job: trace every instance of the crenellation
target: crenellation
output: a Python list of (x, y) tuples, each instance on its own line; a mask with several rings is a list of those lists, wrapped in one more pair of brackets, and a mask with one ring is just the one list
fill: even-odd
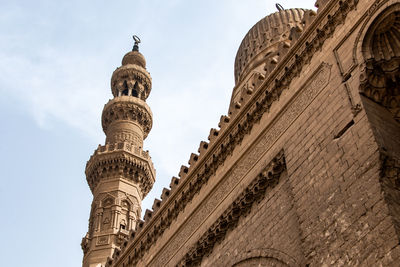
[(146, 209), (144, 217), (144, 221), (147, 222), (152, 218), (153, 213), (154, 212), (148, 209)]
[(220, 123), (219, 121), (218, 127), (219, 127), (221, 131), (226, 128), (226, 127), (228, 124), (230, 120), (230, 117), (225, 115), (222, 115), (220, 118)]
[(179, 184), (180, 179), (176, 177), (172, 177), (171, 181), (169, 187), (170, 185), (171, 190), (174, 190)]
[(142, 230), (145, 224), (145, 221), (143, 220), (138, 220), (136, 230), (137, 233), (140, 233)]
[(189, 171), (189, 168), (187, 166), (183, 165), (182, 165), (178, 174), (179, 178), (182, 180), (184, 180), (186, 177)]
[(154, 213), (158, 211), (157, 210), (160, 208), (162, 201), (159, 199), (155, 198), (152, 206), (152, 211), (153, 209)]
[(303, 22), (304, 28), (305, 30), (314, 20), (317, 14), (314, 10), (306, 10), (304, 14), (302, 24)]
[(200, 157), (202, 156), (207, 152), (205, 152), (208, 148), (209, 143), (205, 141), (201, 141), (199, 147), (198, 152)]
[(194, 153), (191, 153), (190, 159), (189, 159), (188, 163), (190, 166), (191, 167), (195, 165), (199, 158), (199, 155)]
[(165, 201), (169, 198), (170, 194), (170, 189), (166, 188), (163, 188), (161, 196), (162, 201)]

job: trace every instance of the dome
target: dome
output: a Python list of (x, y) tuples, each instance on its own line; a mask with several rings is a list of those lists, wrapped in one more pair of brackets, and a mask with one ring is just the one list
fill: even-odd
[(146, 67), (146, 61), (143, 55), (138, 51), (134, 50), (134, 51), (129, 52), (123, 57), (122, 61), (122, 65), (132, 64), (137, 65), (144, 68)]
[(259, 21), (251, 28), (242, 41), (237, 53), (235, 60), (235, 68), (234, 72), (235, 78), (235, 83), (238, 84), (244, 77), (250, 71), (265, 61), (264, 58), (270, 54), (271, 48), (283, 41), (289, 40), (289, 37), (291, 28), (298, 26), (302, 27), (302, 22), (305, 10), (301, 9), (290, 9), (284, 10), (283, 8), (282, 10), (267, 16)]

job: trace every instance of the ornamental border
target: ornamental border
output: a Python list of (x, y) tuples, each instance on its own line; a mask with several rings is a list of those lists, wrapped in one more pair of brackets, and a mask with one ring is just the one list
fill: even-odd
[(259, 202), (265, 198), (267, 194), (267, 189), (273, 189), (279, 182), (281, 175), (286, 169), (285, 155), (282, 149), (271, 161), (253, 180), (240, 194), (224, 212), (200, 238), (195, 245), (191, 247), (177, 266), (184, 267), (195, 266), (199, 264), (203, 258), (211, 253), (215, 245), (223, 240), (229, 231), (233, 230), (238, 224), (240, 217), (248, 215), (252, 208), (254, 203)]

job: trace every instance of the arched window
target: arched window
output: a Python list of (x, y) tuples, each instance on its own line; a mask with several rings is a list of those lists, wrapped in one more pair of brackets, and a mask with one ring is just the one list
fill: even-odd
[(115, 200), (111, 196), (107, 196), (102, 202), (103, 214), (100, 228), (102, 232), (103, 231), (112, 227), (111, 223), (113, 214), (112, 216), (111, 206), (114, 204)]
[(120, 229), (124, 230), (128, 230), (132, 229), (132, 225), (128, 222), (130, 222), (129, 213), (131, 209), (131, 205), (127, 200), (123, 200), (121, 203), (121, 208), (120, 225)]
[(132, 96), (134, 97), (138, 97), (138, 83), (136, 82), (132, 90)]
[(363, 54), (365, 62), (365, 68), (360, 78), (360, 91), (366, 97), (390, 111), (397, 122), (400, 122), (400, 31), (400, 5), (397, 4), (390, 7), (377, 17), (368, 30), (362, 46)]
[(124, 90), (122, 91), (122, 95), (128, 96), (129, 95), (129, 91), (128, 86), (126, 81), (124, 81), (123, 86)]
[(124, 89), (122, 92), (122, 95), (128, 96), (129, 90), (128, 89)]

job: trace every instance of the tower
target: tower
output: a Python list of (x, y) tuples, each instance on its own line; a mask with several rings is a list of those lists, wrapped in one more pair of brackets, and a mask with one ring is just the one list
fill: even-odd
[(140, 38), (134, 36), (135, 43), (132, 50), (123, 57), (121, 66), (114, 71), (111, 80), (111, 90), (114, 98), (110, 100), (104, 107), (102, 115), (102, 127), (106, 137), (105, 145), (97, 148), (87, 163), (85, 172), (88, 184), (93, 195), (93, 200), (90, 214), (88, 232), (82, 240), (82, 247), (84, 254), (83, 263), (84, 267), (100, 266), (106, 262), (107, 257), (112, 255), (114, 248), (119, 247), (131, 229), (135, 229), (136, 223), (141, 215), (141, 201), (151, 189), (155, 180), (155, 171), (148, 151), (143, 151), (143, 141), (150, 132), (152, 125), (152, 113), (146, 102), (151, 90), (151, 77), (146, 68), (146, 62), (144, 57), (139, 51)]

